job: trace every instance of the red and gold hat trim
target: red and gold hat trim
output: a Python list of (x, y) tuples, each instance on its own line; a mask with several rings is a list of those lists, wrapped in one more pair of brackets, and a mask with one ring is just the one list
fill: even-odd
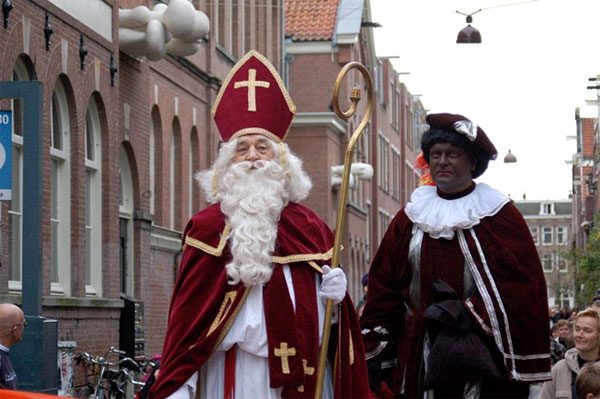
[[(212, 115), (224, 141), (228, 141), (249, 134), (261, 134), (276, 142), (283, 141), (289, 130), (296, 111), (296, 106), (289, 95), (281, 78), (275, 68), (266, 57), (252, 49), (232, 68), (222, 85), (212, 109)], [(237, 89), (247, 89), (247, 93), (236, 92)], [(244, 76), (238, 74), (241, 68)], [(246, 110), (241, 104), (247, 103)], [(271, 83), (275, 83), (277, 88), (272, 87)], [(263, 67), (269, 71), (266, 75)], [(247, 75), (243, 69), (247, 67)], [(252, 68), (256, 65), (261, 68)], [(265, 88), (267, 92), (260, 91)], [(260, 102), (258, 96), (262, 96)]]

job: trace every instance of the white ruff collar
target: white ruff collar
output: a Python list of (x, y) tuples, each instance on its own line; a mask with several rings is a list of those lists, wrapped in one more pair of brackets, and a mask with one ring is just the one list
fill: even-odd
[(496, 214), (511, 199), (484, 183), (479, 183), (472, 192), (463, 197), (450, 200), (439, 197), (435, 186), (421, 186), (412, 193), (411, 198), (405, 209), (405, 213), (414, 224), (433, 238), (440, 238), (453, 239), (455, 229), (467, 229), (478, 224), (482, 218)]

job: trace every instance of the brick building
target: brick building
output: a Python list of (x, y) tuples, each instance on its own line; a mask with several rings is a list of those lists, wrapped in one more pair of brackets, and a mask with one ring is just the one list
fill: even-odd
[(575, 266), (568, 254), (572, 247), (574, 237), (572, 231), (572, 200), (550, 200), (544, 201), (524, 200), (514, 201), (517, 207), (523, 215), (532, 235), (543, 268), (548, 290), (548, 300), (549, 306), (565, 306), (572, 308), (575, 304)]
[(597, 124), (597, 118), (581, 118), (577, 108), (575, 113), (577, 152), (573, 155), (572, 164), (572, 180), (573, 186), (572, 190), (573, 204), (573, 228), (576, 248), (585, 248), (587, 244), (587, 237), (594, 222), (595, 215), (598, 209), (598, 197), (597, 192), (598, 172), (598, 168), (594, 160), (598, 145)]
[[(0, 76), (3, 81), (39, 79), (43, 83), (44, 99), (43, 146), (42, 219), (39, 227), (42, 231), (43, 316), (58, 319), (58, 339), (76, 341), (78, 348), (101, 354), (111, 345), (125, 345), (119, 331), (131, 336), (136, 329), (145, 346), (138, 346), (138, 352), (159, 353), (162, 343), (170, 296), (180, 249), (181, 232), (190, 215), (205, 205), (192, 178), (193, 172), (208, 167), (214, 158), (219, 136), (210, 117), (210, 110), (221, 81), (234, 63), (247, 49), (254, 48), (266, 55), (280, 68), (283, 14), (282, 1), (248, 1), (245, 10), (217, 3), (192, 2), (213, 21), (212, 31), (195, 54), (184, 58), (167, 55), (162, 60), (152, 62), (143, 57), (135, 58), (119, 51), (118, 32), (119, 28), (118, 9), (143, 5), (152, 8), (155, 2), (139, 0), (88, 0), (82, 9), (81, 3), (56, 0), (15, 1), (0, 39)], [(22, 182), (23, 134), (19, 120), (21, 106), (17, 100), (2, 100), (2, 109), (13, 109), (15, 117), (13, 140), (13, 201), (2, 201), (2, 265), (0, 295), (4, 301), (21, 302), (22, 242)], [(137, 304), (136, 319), (120, 320), (127, 303)], [(47, 43), (44, 33), (52, 28)]]
[[(161, 350), (172, 286), (178, 263), (182, 231), (189, 216), (206, 205), (193, 178), (193, 172), (209, 167), (215, 157), (219, 137), (209, 112), (221, 82), (233, 64), (249, 49), (255, 49), (267, 56), (281, 73), (299, 110), (287, 142), (304, 160), (315, 187), (306, 203), (334, 227), (339, 187), (332, 183), (332, 167), (342, 164), (349, 134), (357, 127), (365, 106), (349, 121), (340, 120), (331, 109), (331, 94), (336, 75), (347, 62), (359, 61), (368, 67), (376, 88), (374, 114), (353, 157), (356, 163), (370, 164), (375, 171), (371, 180), (358, 179), (349, 196), (342, 263), (348, 266), (351, 293), (356, 300), (361, 297), (360, 280), (391, 217), (406, 202), (419, 177), (413, 166), (424, 124), (425, 111), (418, 98), (411, 95), (387, 59), (376, 58), (371, 29), (362, 23), (370, 20), (368, 2), (356, 0), (331, 0), (316, 2), (297, 0), (255, 0), (220, 2), (192, 1), (194, 7), (207, 15), (212, 27), (195, 54), (185, 57), (167, 55), (156, 62), (120, 51), (118, 8), (129, 9), (142, 5), (152, 8), (158, 0), (86, 0), (84, 8), (81, 3), (63, 0), (27, 0), (15, 2), (0, 36), (0, 81), (39, 79), (43, 84), (43, 144), (42, 217), (38, 224), (43, 238), (41, 271), (43, 316), (58, 319), (58, 340), (74, 341), (78, 349), (102, 354), (111, 344), (128, 348), (133, 333), (139, 338), (136, 354), (152, 354)], [(22, 303), (22, 219), (27, 210), (22, 207), (23, 159), (28, 150), (23, 147), (22, 106), (18, 100), (1, 99), (1, 108), (14, 111), (12, 201), (1, 201), (0, 256), (0, 300)], [(352, 75), (341, 89), (342, 106), (353, 84), (361, 85), (359, 75)], [(307, 18), (318, 22), (312, 31), (304, 31)]]
[[(339, 185), (332, 184), (332, 168), (343, 164), (346, 146), (351, 134), (360, 123), (364, 110), (365, 101), (361, 101), (357, 112), (348, 122), (338, 118), (333, 110), (331, 97), (336, 76), (347, 62), (358, 61), (369, 69), (375, 91), (373, 116), (364, 131), (354, 151), (353, 162), (370, 164), (375, 172), (369, 180), (355, 176), (356, 183), (349, 191), (341, 262), (349, 272), (349, 291), (356, 302), (362, 297), (361, 276), (368, 271), (371, 259), (392, 217), (405, 204), (418, 181), (419, 174), (413, 167), (419, 148), (420, 138), (425, 128), (425, 110), (417, 96), (412, 96), (387, 58), (378, 58), (374, 51), (370, 9), (363, 0), (340, 0), (321, 2), (302, 0), (287, 0), (286, 19), (285, 67), (289, 90), (298, 108), (288, 140), (291, 147), (304, 159), (306, 168), (316, 184), (306, 204), (318, 212), (331, 226), (335, 226)], [(346, 75), (345, 85), (340, 91), (340, 104), (345, 111), (350, 87), (356, 86), (362, 89), (362, 97), (367, 98), (359, 73)]]

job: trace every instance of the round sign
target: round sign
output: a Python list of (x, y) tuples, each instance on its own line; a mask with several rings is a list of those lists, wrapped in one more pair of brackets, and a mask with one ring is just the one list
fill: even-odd
[(6, 159), (6, 152), (4, 147), (0, 142), (0, 169), (4, 166)]

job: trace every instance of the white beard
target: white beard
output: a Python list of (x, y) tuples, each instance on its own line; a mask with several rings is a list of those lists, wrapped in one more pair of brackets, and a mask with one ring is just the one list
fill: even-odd
[(277, 226), (281, 212), (288, 202), (288, 195), (285, 189), (285, 173), (279, 164), (273, 161), (264, 161), (260, 160), (253, 162), (247, 161), (233, 164), (223, 177), (225, 191), (221, 203), (221, 209), (228, 218), (231, 225), (230, 242), (232, 261), (226, 267), (229, 284), (234, 285), (241, 281), (247, 286), (261, 285), (269, 281), (272, 273), (271, 256), (274, 250), (277, 233)]

